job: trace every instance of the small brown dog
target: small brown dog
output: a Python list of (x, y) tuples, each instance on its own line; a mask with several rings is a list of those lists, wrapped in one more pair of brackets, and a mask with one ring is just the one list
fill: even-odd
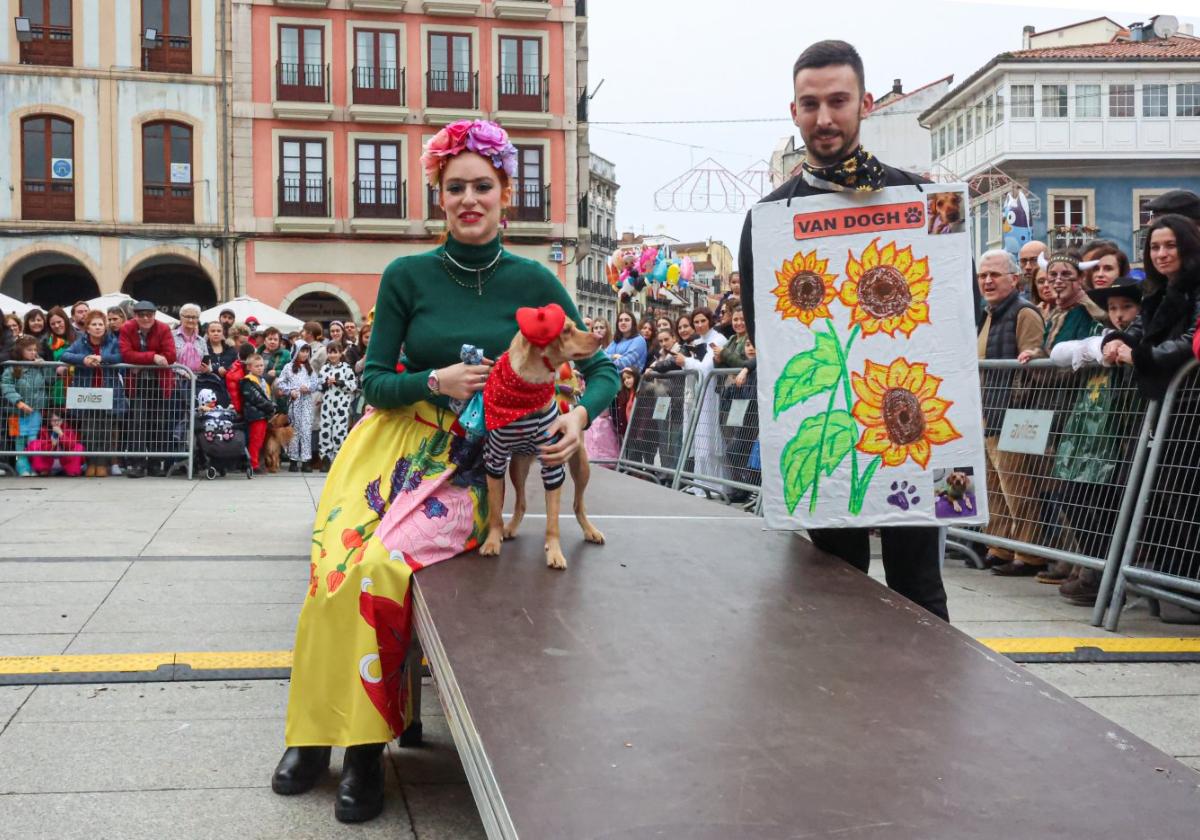
[(264, 442), (261, 459), (262, 464), (265, 470), (270, 473), (275, 473), (279, 472), (282, 452), (294, 437), (295, 433), (287, 414), (280, 412), (272, 416), (267, 425), (267, 434)]
[(943, 495), (947, 498), (956, 514), (962, 514), (964, 505), (968, 511), (973, 511), (972, 501), (968, 494), (970, 489), (970, 477), (966, 474), (957, 470), (949, 473), (946, 479), (947, 488)]
[(963, 211), (963, 197), (961, 193), (955, 192), (942, 192), (933, 194), (929, 199), (929, 234), (936, 234), (956, 233), (965, 231), (965, 217)]
[[(559, 413), (554, 387), (556, 372), (562, 363), (590, 358), (600, 347), (599, 337), (579, 329), (556, 304), (537, 309), (523, 308), (516, 315), (521, 328), (492, 370), (484, 394), (488, 431), (485, 453), (488, 476), (488, 536), (479, 551), (484, 556), (499, 556), (502, 541), (515, 536), (525, 513), (524, 485), (534, 456), (548, 441), (541, 435)], [(568, 564), (561, 548), (558, 520), (561, 496), (561, 469), (542, 466), (543, 479), (546, 484), (546, 511), (545, 554), (548, 567), (564, 570)], [(588, 542), (604, 543), (604, 536), (588, 521), (583, 498), (590, 471), (582, 445), (568, 461), (575, 487), (574, 512)], [(503, 521), (506, 466), (511, 458), (511, 472), (517, 494), (514, 515), (506, 527)]]

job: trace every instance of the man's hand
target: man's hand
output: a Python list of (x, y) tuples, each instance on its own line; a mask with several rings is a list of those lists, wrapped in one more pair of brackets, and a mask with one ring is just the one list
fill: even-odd
[(1129, 365), (1133, 364), (1131, 347), (1121, 342), (1116, 354), (1116, 361), (1118, 364)]
[(583, 442), (583, 432), (588, 420), (587, 410), (581, 406), (577, 406), (568, 413), (560, 415), (551, 425), (547, 431), (550, 438), (561, 435), (559, 441), (541, 447), (540, 456), (543, 463), (548, 466), (558, 466), (569, 460)]
[(153, 358), (153, 363), (158, 366), (165, 366), (169, 364), (166, 357), (160, 354), (155, 354)]
[(1033, 350), (1025, 350), (1020, 353), (1017, 358), (1018, 362), (1022, 364), (1026, 364), (1030, 361), (1040, 356), (1039, 351)]

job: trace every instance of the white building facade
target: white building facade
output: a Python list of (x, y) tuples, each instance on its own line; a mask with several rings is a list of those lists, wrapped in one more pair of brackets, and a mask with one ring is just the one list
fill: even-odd
[(931, 148), (937, 180), (965, 180), (971, 184), (976, 252), (1003, 245), (1013, 251), (1019, 243), (1011, 237), (1012, 217), (1006, 224), (1004, 212), (1007, 197), (1017, 189), (1024, 194), (1030, 219), (1015, 219), (1019, 229), (1026, 220), (1030, 238), (1046, 241), (1051, 248), (1078, 246), (1098, 237), (1114, 240), (1136, 263), (1141, 261), (1139, 230), (1150, 217), (1145, 205), (1158, 194), (1177, 188), (1200, 190), (1200, 39), (1182, 35), (1160, 38), (1145, 30), (1135, 42), (1126, 35), (1110, 42), (1023, 50), (999, 55), (922, 114), (922, 122), (931, 129)]
[(0, 292), (46, 307), (117, 291), (152, 300), (169, 312), (189, 301), (212, 306), (229, 286), (224, 252), (223, 72), (221, 28), (226, 20), (226, 0), (146, 0), (121, 4), (99, 0), (0, 0), (0, 109), (11, 152), (0, 165), (0, 226)]
[(589, 186), (587, 194), (586, 209), (590, 243), (587, 253), (582, 256), (578, 267), (576, 301), (581, 313), (586, 317), (603, 317), (613, 324), (617, 310), (617, 296), (606, 278), (606, 266), (616, 247), (616, 204), (619, 187), (614, 164), (592, 152), (589, 161)]

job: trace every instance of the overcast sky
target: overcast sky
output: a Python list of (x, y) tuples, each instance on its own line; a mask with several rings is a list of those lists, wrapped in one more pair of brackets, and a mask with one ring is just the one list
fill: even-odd
[[(618, 230), (669, 234), (687, 242), (710, 237), (724, 241), (736, 254), (742, 215), (664, 212), (655, 209), (654, 192), (709, 156), (735, 173), (769, 156), (777, 141), (795, 133), (787, 110), (791, 97), (790, 65), (806, 44), (826, 38), (841, 38), (855, 44), (864, 59), (868, 89), (878, 95), (888, 91), (897, 76), (908, 91), (952, 73), (959, 84), (997, 53), (1020, 48), (1023, 25), (1033, 25), (1039, 31), (1106, 14), (1124, 25), (1160, 13), (1174, 14), (1200, 32), (1200, 17), (1190, 13), (1198, 0), (1123, 0), (1113, 7), (1064, 0), (979, 3), (972, 0), (861, 0), (857, 3), (831, 4), (845, 15), (809, 15), (806, 9), (827, 4), (789, 0), (720, 0), (593, 0), (589, 4), (589, 73), (592, 90), (604, 80), (591, 103), (591, 150), (615, 163), (619, 185), (617, 208)], [(669, 120), (744, 120), (724, 125), (672, 125)], [(726, 11), (735, 6), (746, 11), (735, 15)], [(719, 15), (706, 14), (706, 8), (722, 9)], [(878, 10), (886, 10), (886, 17), (870, 18)], [(662, 120), (656, 124), (612, 124)], [(778, 122), (749, 122), (773, 118)]]

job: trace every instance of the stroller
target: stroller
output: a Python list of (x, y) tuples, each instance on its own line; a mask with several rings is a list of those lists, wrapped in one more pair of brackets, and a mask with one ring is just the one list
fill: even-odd
[(203, 470), (207, 480), (213, 480), (230, 469), (244, 470), (248, 479), (254, 478), (247, 445), (246, 425), (240, 416), (230, 407), (228, 394), (219, 377), (203, 375), (197, 378), (197, 402), (195, 426), (195, 456), (198, 470)]

